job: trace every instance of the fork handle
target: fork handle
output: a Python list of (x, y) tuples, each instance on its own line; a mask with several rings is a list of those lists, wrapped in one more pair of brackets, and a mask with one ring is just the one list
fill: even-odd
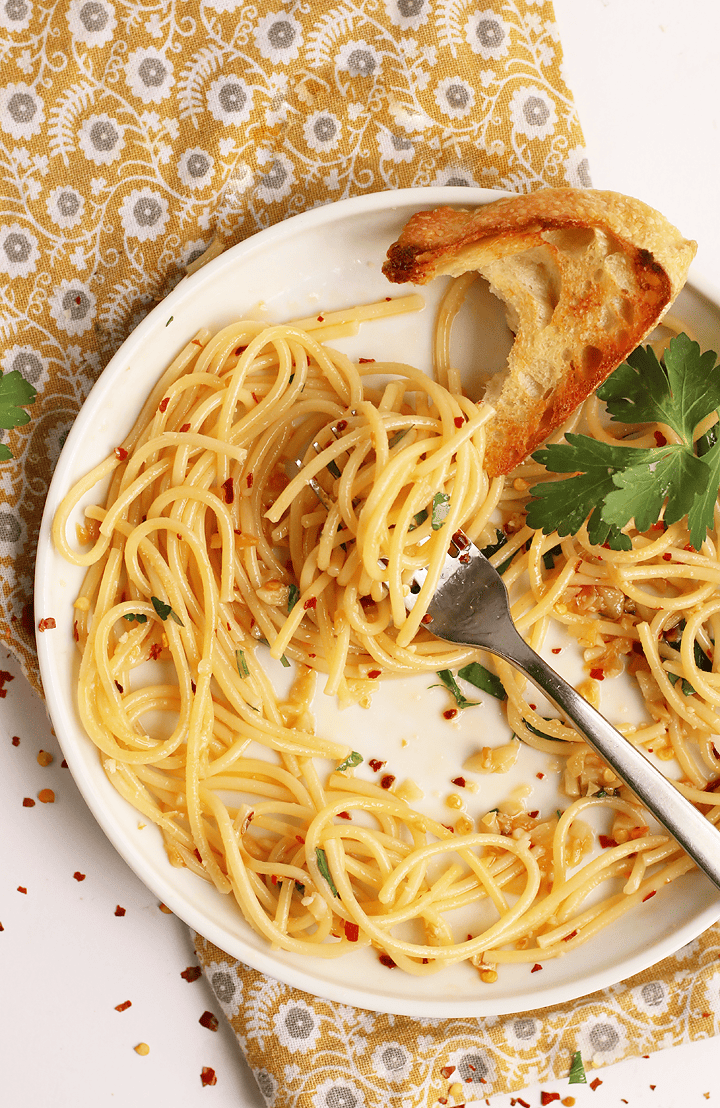
[(550, 699), (567, 719), (584, 737), (588, 743), (629, 786), (645, 806), (676, 840), (704, 873), (720, 888), (720, 831), (634, 746), (553, 669), (516, 632), (503, 650), (492, 646), (491, 651), (510, 663), (526, 675), (534, 685)]

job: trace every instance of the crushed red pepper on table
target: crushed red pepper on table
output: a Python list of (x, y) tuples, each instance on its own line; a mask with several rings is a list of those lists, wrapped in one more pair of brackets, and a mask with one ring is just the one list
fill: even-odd
[(126, 912), (126, 908), (117, 905), (115, 909), (114, 914), (116, 917), (120, 917), (125, 916)]
[[(590, 1088), (594, 1091), (603, 1083), (600, 1078), (596, 1078), (589, 1083)], [(652, 1085), (651, 1088), (655, 1088)]]
[(201, 975), (201, 969), (197, 966), (188, 966), (185, 970), (181, 971), (180, 976), (189, 983), (193, 982), (199, 979)]
[(75, 871), (73, 874), (74, 879), (79, 882), (85, 881), (86, 875), (79, 871)]
[(0, 671), (0, 698), (5, 698), (7, 695), (7, 691), (5, 688), (6, 683), (14, 679), (14, 675), (6, 671)]
[(211, 1012), (206, 1010), (200, 1017), (198, 1022), (205, 1028), (212, 1031), (218, 1031), (219, 1022), (216, 1016)]
[(131, 1000), (127, 1000), (122, 1003), (115, 1006), (115, 1011), (122, 1012), (126, 1010), (131, 1006)]
[(217, 1084), (217, 1077), (214, 1069), (210, 1067), (203, 1067), (200, 1077), (203, 1087), (208, 1086), (213, 1086)]

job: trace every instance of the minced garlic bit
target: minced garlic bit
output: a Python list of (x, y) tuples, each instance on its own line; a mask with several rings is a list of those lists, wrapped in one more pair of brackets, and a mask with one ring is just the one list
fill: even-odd
[(459, 794), (454, 793), (448, 795), (446, 799), (446, 806), (452, 809), (461, 809), (463, 806), (463, 801)]
[(137, 1044), (134, 1048), (135, 1052), (139, 1055), (144, 1056), (148, 1055), (150, 1051), (149, 1044), (142, 1042)]
[(473, 820), (466, 815), (461, 815), (458, 819), (456, 825), (456, 833), (461, 834), (472, 834), (475, 830), (475, 826)]
[(463, 764), (463, 769), (470, 772), (487, 773), (506, 773), (515, 764), (520, 748), (520, 742), (514, 738), (511, 742), (494, 748), (484, 747), (479, 751), (469, 757)]
[(485, 983), (490, 984), (495, 983), (498, 979), (498, 972), (492, 969), (481, 968), (479, 972), (480, 979)]
[(593, 678), (589, 678), (580, 682), (576, 687), (576, 691), (582, 696), (598, 711), (600, 707), (600, 686), (598, 681)]
[(89, 610), (90, 604), (89, 598), (85, 596), (79, 596), (75, 601), (73, 607), (80, 611), (85, 611)]
[(159, 907), (160, 911), (166, 914), (172, 914), (172, 910), (165, 905), (162, 901), (159, 905)]
[(421, 788), (411, 778), (407, 778), (394, 790), (397, 797), (410, 803), (423, 798), (425, 794)]
[(455, 1082), (449, 1087), (448, 1091), (449, 1095), (456, 1098), (462, 1096), (464, 1092), (463, 1085), (459, 1082)]

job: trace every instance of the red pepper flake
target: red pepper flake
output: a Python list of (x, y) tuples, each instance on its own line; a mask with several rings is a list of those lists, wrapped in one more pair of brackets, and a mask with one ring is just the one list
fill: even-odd
[(649, 1088), (654, 1091), (656, 1087), (656, 1085), (650, 1085)]
[(318, 315), (317, 317), (317, 321), (320, 322), (324, 322), (325, 317), (322, 315)]
[(441, 1068), (440, 1072), (442, 1077), (448, 1080), (456, 1068), (453, 1064), (452, 1066), (445, 1066)]
[(709, 1012), (705, 1012), (701, 1013), (701, 1018), (705, 1019), (707, 1018), (711, 1018), (711, 1013)]
[(17, 891), (23, 894), (27, 894), (27, 888), (22, 886), (17, 886)]
[(316, 608), (317, 604), (317, 597), (313, 596), (305, 601), (303, 605), (304, 610), (311, 610)]
[(535, 963), (532, 968), (530, 972), (532, 973), (540, 971), (544, 968), (543, 967), (540, 963)]
[(165, 397), (161, 401), (159, 405), (159, 410), (162, 414), (165, 412), (169, 403), (169, 397)]
[(114, 453), (118, 460), (123, 461), (128, 457), (128, 452), (125, 448), (121, 447), (117, 447), (114, 449)]
[(362, 357), (358, 359), (359, 364), (369, 364), (375, 362), (375, 358), (364, 358)]
[(54, 803), (55, 799), (55, 794), (53, 790), (48, 788), (43, 788), (38, 794), (38, 798), (42, 804)]
[(205, 1028), (212, 1031), (218, 1031), (219, 1022), (216, 1016), (211, 1011), (205, 1011), (200, 1017), (198, 1022)]
[(459, 429), (464, 426), (465, 420), (462, 416), (458, 417), (454, 417), (454, 423), (455, 427)]
[(172, 910), (163, 903), (161, 901), (158, 906), (160, 911), (166, 914), (172, 914)]
[(35, 806), (35, 800), (29, 797), (25, 797), (23, 800), (23, 806), (29, 808)]
[(392, 785), (396, 779), (395, 775), (389, 774), (385, 774), (381, 779), (380, 784), (383, 789), (390, 789)]
[(536, 778), (540, 780), (544, 779), (545, 775), (542, 771), (536, 773)]
[(658, 447), (661, 447), (667, 444), (667, 440), (663, 433), (659, 430), (655, 430), (653, 434)]
[(433, 622), (433, 617), (431, 614), (427, 613), (421, 618), (421, 624), (428, 625)]
[(161, 645), (157, 643), (151, 645), (149, 652), (149, 660), (156, 660), (160, 655), (162, 651)]
[(451, 833), (454, 834), (455, 832), (455, 828), (451, 825), (447, 825), (443, 824), (442, 826)]
[(347, 420), (340, 420), (336, 425), (336, 431), (340, 432), (344, 431), (347, 427)]
[(2, 932), (4, 931), (4, 927), (0, 921), (0, 932)]
[(662, 555), (664, 561), (671, 561), (672, 559), (672, 554), (669, 552), (667, 552)]
[(202, 857), (199, 850), (196, 847), (193, 851), (193, 854), (197, 861), (202, 864)]
[(545, 1106), (551, 1103), (556, 1100), (560, 1100), (560, 1094), (556, 1092), (549, 1092), (541, 1091), (541, 1105)]
[(650, 528), (651, 531), (658, 531), (663, 532), (666, 530), (666, 526), (665, 522), (661, 520), (653, 524)]
[(552, 648), (551, 652), (556, 655), (560, 653), (561, 653), (562, 649), (561, 647), (554, 647), (556, 648)]
[(654, 891), (650, 891), (643, 899), (643, 903), (644, 902), (648, 900), (656, 895), (656, 890), (652, 890)]
[(594, 679), (600, 681), (604, 680), (605, 675), (603, 670), (600, 668), (594, 668), (590, 670), (590, 676)]
[(537, 705), (533, 703), (529, 703), (529, 705), (530, 709), (535, 710), (537, 709)]
[(528, 813), (530, 817), (531, 818), (535, 819), (537, 818), (539, 814), (539, 810), (535, 810)]
[(56, 620), (52, 617), (47, 617), (41, 619), (38, 624), (38, 631), (43, 632), (49, 629), (56, 629)]
[(117, 905), (113, 914), (117, 917), (121, 917), (125, 916), (126, 912), (125, 908), (119, 905)]
[(217, 1084), (217, 1079), (215, 1071), (213, 1068), (205, 1066), (201, 1072), (201, 1082), (203, 1087), (208, 1086), (213, 1086)]
[(199, 979), (201, 975), (201, 970), (199, 966), (189, 966), (183, 971), (181, 971), (180, 976), (189, 983), (191, 983)]
[(446, 1105), (448, 1102), (447, 1098), (442, 1097), (438, 1097), (438, 1103), (443, 1104), (441, 1105)]
[(299, 835), (295, 835), (296, 839), (300, 844), (304, 844), (305, 842), (305, 838)]
[(347, 820), (351, 820), (351, 815), (346, 811), (342, 811), (337, 813), (338, 817)]
[(345, 936), (349, 942), (357, 942), (359, 938), (359, 925), (350, 921), (346, 921), (344, 926)]
[(73, 639), (75, 642), (79, 642), (79, 633), (78, 622), (76, 619), (73, 624)]
[(20, 737), (16, 735), (12, 737), (11, 741), (13, 746), (15, 747), (19, 746), (20, 742)]
[(377, 669), (372, 670), (368, 671), (367, 676), (368, 679), (378, 679), (381, 675), (381, 670)]
[(530, 1105), (521, 1098), (517, 1098), (515, 1102), (523, 1107), (521, 1108), (530, 1108)]
[(577, 928), (567, 935), (563, 937), (562, 941), (568, 941), (570, 940), (577, 935)]
[[(596, 1078), (591, 1082), (589, 1084), (591, 1089), (594, 1091), (603, 1083), (600, 1078)], [(654, 1085), (649, 1087), (654, 1088)]]
[(131, 1005), (131, 1001), (128, 1000), (114, 1007), (117, 1012), (122, 1012), (128, 1009)]
[(234, 486), (232, 477), (230, 477), (222, 483), (225, 503), (229, 505), (233, 503), (234, 499)]
[(385, 761), (381, 761), (377, 759), (370, 759), (368, 765), (374, 770), (372, 771), (378, 772), (386, 763)]
[(122, 694), (123, 694), (124, 690), (122, 685), (117, 681), (114, 681), (115, 685), (118, 691)]
[(247, 349), (247, 345), (240, 345), (234, 352), (235, 356), (238, 357)]
[(195, 681), (191, 679), (191, 687), (193, 694), (196, 692), (196, 685)]
[(602, 848), (614, 847), (618, 845), (616, 839), (615, 841), (612, 837), (601, 834), (599, 836), (599, 843)]
[(379, 956), (379, 960), (382, 964), (388, 968), (395, 968), (396, 964), (392, 958), (388, 954), (384, 953)]
[(86, 875), (79, 871), (75, 871), (73, 876), (76, 881), (81, 882), (86, 879)]
[(190, 424), (188, 423), (184, 423), (180, 428), (180, 433), (185, 433), (189, 431), (190, 429)]
[(451, 783), (460, 787), (466, 787), (466, 779), (463, 777), (458, 777), (452, 780), (451, 778)]
[(442, 714), (445, 719), (450, 720), (455, 718), (458, 714), (458, 709), (454, 708), (444, 710)]

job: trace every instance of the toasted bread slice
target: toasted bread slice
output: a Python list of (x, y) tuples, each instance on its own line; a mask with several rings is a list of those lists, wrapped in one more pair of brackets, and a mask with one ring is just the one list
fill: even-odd
[(697, 244), (685, 239), (661, 214), (640, 201), (612, 192), (562, 188), (502, 199), (471, 211), (445, 208), (414, 214), (390, 249), (383, 270), (390, 281), (424, 283), (441, 274), (457, 275), (475, 269), (489, 281), (491, 290), (505, 302), (509, 325), (515, 336), (506, 369), (492, 378), (485, 398), (496, 408), (489, 425), (485, 467), (492, 476), (507, 473), (548, 437), (656, 326), (684, 283)]

